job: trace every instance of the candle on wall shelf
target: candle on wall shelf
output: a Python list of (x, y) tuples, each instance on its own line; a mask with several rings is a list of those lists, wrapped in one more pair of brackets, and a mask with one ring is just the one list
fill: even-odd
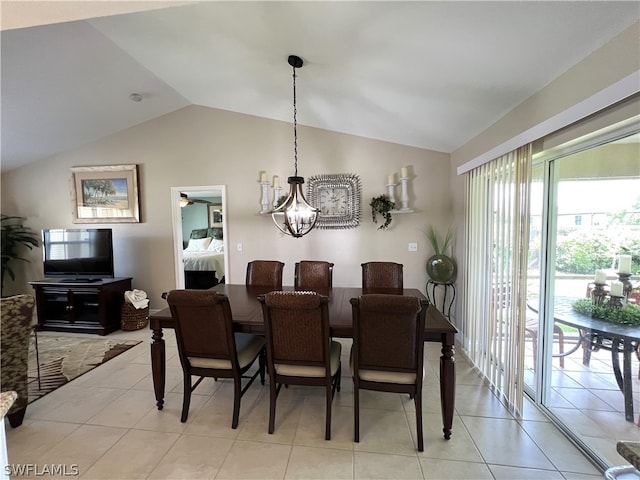
[(396, 184), (396, 175), (397, 174), (393, 173), (388, 175), (387, 191), (387, 195), (389, 198), (390, 202), (395, 203), (395, 197), (394, 192)]
[(400, 178), (401, 192), (401, 207), (399, 211), (404, 212), (408, 213), (413, 211), (408, 206), (409, 199), (408, 188), (408, 177), (404, 176)]
[(619, 255), (618, 258), (618, 273), (629, 274), (631, 273), (631, 255)]
[(269, 184), (266, 171), (261, 171), (260, 174), (261, 196), (261, 208), (260, 213), (267, 213), (270, 211), (269, 206), (268, 190)]
[(408, 168), (406, 167), (402, 167), (401, 170), (401, 178), (408, 178)]
[(604, 270), (598, 269), (595, 273), (595, 278), (594, 283), (599, 284), (605, 284), (606, 282), (606, 274)]
[(622, 282), (613, 280), (611, 283), (610, 291), (610, 295), (613, 296), (622, 297), (623, 295), (623, 287)]
[(279, 176), (275, 175), (274, 174), (272, 187), (273, 189), (273, 199), (272, 206), (273, 204), (273, 209), (275, 209), (280, 205), (278, 205), (282, 189), (280, 186)]

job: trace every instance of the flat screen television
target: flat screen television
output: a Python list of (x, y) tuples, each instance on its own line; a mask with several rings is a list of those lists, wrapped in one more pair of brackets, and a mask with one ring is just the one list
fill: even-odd
[(104, 228), (85, 228), (81, 229), (42, 229), (42, 239), (44, 270), (45, 277), (52, 278), (61, 278), (68, 281), (96, 281), (101, 279), (114, 277), (114, 258), (113, 253), (112, 230)]

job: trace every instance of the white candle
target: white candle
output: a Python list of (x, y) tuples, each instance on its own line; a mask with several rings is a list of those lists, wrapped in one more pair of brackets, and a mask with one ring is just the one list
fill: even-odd
[(605, 284), (606, 282), (606, 273), (603, 271), (605, 270), (596, 270), (595, 277), (595, 283), (598, 284)]
[(388, 184), (391, 185), (395, 185), (395, 173), (388, 175)]
[(408, 171), (407, 167), (402, 167), (401, 170), (401, 178), (408, 178)]
[(278, 188), (280, 187), (279, 176), (274, 176), (273, 179), (273, 188)]
[(629, 274), (631, 273), (631, 255), (619, 255), (618, 258), (618, 273)]
[(261, 171), (260, 178), (260, 182), (268, 182), (267, 178), (267, 174), (266, 171)]
[(612, 281), (611, 284), (610, 291), (610, 295), (612, 296), (616, 296), (620, 297), (623, 296), (623, 287), (622, 282), (618, 281)]

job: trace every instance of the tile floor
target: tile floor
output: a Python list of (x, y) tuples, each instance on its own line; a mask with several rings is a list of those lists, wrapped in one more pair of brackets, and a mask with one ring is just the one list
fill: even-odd
[[(180, 423), (182, 381), (173, 332), (167, 331), (167, 393), (164, 411), (155, 409), (149, 354), (149, 329), (134, 332), (116, 332), (111, 335), (146, 341), (30, 405), (23, 425), (15, 430), (6, 425), (9, 461), (12, 465), (36, 464), (40, 470), (47, 465), (65, 465), (68, 472), (76, 465), (81, 479), (537, 479), (601, 479), (603, 474), (530, 403), (526, 405), (523, 420), (515, 420), (461, 357), (457, 358), (456, 412), (451, 441), (443, 440), (438, 381), (439, 345), (426, 344), (424, 399), (425, 452), (415, 451), (415, 413), (408, 397), (389, 393), (363, 392), (361, 411), (361, 442), (352, 442), (352, 388), (346, 367), (341, 392), (335, 396), (331, 441), (324, 441), (323, 392), (313, 388), (291, 387), (280, 394), (274, 435), (267, 434), (268, 406), (268, 386), (253, 385), (243, 399), (238, 429), (231, 430), (231, 391), (228, 381), (205, 380), (194, 393), (187, 423)], [(343, 364), (348, 364), (349, 341), (344, 341)]]

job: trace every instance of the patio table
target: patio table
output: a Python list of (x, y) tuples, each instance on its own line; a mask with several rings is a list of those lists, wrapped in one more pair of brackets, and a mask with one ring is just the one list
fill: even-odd
[[(632, 356), (637, 350), (640, 340), (640, 327), (613, 323), (583, 315), (573, 310), (572, 303), (579, 298), (556, 297), (554, 307), (554, 320), (577, 329), (580, 337), (578, 342), (584, 346), (583, 363), (589, 365), (591, 351), (602, 349), (611, 352), (612, 366), (617, 384), (624, 397), (625, 419), (630, 422), (634, 422), (633, 395), (631, 373), (631, 362)], [(621, 352), (623, 359), (621, 372), (619, 355)], [(576, 349), (573, 349), (565, 354), (571, 354)]]

